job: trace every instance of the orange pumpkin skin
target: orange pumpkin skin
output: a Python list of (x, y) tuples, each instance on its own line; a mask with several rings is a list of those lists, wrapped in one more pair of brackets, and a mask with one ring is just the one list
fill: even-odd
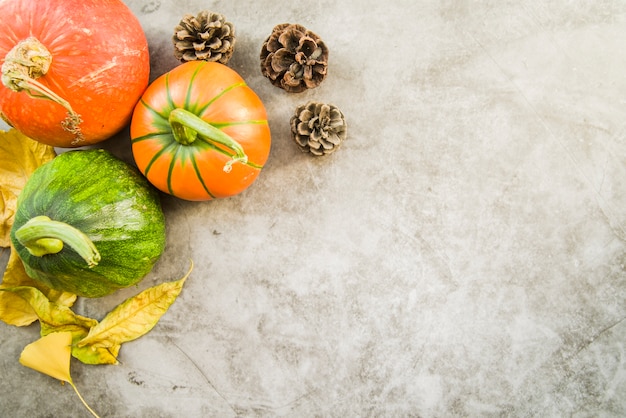
[(53, 101), (32, 97), (25, 91), (16, 92), (0, 84), (0, 111), (4, 120), (27, 136), (43, 143), (59, 147), (74, 147), (94, 144), (109, 138), (128, 124), (135, 105), (148, 84), (150, 69), (148, 44), (140, 23), (127, 6), (121, 0), (2, 0), (0, 4), (0, 59), (4, 58), (20, 41), (33, 36), (53, 55), (48, 72), (36, 80), (66, 100), (80, 117), (79, 129), (80, 135), (68, 131), (62, 124), (68, 113), (64, 107)]
[[(271, 144), (271, 136), (265, 108), (259, 97), (245, 82), (239, 74), (225, 65), (213, 62), (194, 61), (182, 64), (156, 79), (146, 90), (135, 108), (130, 127), (133, 156), (139, 169), (155, 187), (164, 192), (185, 200), (202, 201), (233, 196), (247, 189), (256, 179), (269, 156)], [(232, 162), (235, 155), (233, 150), (202, 135), (190, 144), (183, 144), (176, 139), (173, 128), (169, 121), (181, 109), (196, 116), (204, 123), (240, 144), (247, 157), (247, 162)]]

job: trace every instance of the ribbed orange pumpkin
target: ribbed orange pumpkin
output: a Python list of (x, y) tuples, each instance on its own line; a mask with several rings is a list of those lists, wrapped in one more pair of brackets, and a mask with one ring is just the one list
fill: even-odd
[[(150, 68), (148, 44), (140, 23), (129, 8), (120, 0), (5, 0), (0, 2), (0, 58), (3, 62), (0, 92), (0, 111), (4, 120), (27, 136), (43, 143), (60, 147), (74, 147), (97, 143), (111, 137), (128, 123), (135, 105), (148, 84)], [(22, 65), (22, 61), (29, 61), (29, 65)]]
[(232, 196), (242, 192), (255, 181), (269, 156), (271, 139), (265, 107), (260, 99), (237, 72), (223, 64), (201, 61), (192, 61), (181, 65), (158, 78), (146, 89), (133, 114), (130, 130), (134, 159), (139, 169), (153, 185), (162, 191), (185, 200), (201, 201)]

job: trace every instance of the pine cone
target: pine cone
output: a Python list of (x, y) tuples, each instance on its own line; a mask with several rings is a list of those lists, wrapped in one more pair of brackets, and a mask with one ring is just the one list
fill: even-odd
[(198, 60), (211, 61), (227, 64), (233, 53), (235, 42), (235, 30), (232, 23), (226, 22), (225, 17), (221, 14), (204, 10), (196, 16), (186, 14), (176, 27), (172, 39), (174, 45), (174, 53), (177, 59), (183, 62)]
[(301, 25), (285, 23), (275, 26), (271, 34), (263, 44), (261, 54), (261, 67), (263, 75), (271, 80), (272, 84), (289, 92), (297, 93), (317, 86), (326, 78), (329, 52), (325, 44), (318, 36)]
[(333, 105), (314, 102), (309, 102), (305, 105), (299, 106), (290, 121), (292, 136), (296, 143), (303, 152), (309, 152), (317, 156), (329, 154), (338, 149), (347, 134), (347, 125), (343, 114), (337, 107)]

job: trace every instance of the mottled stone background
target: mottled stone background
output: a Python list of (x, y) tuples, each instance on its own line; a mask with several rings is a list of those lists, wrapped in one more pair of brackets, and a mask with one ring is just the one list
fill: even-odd
[[(177, 65), (169, 38), (182, 15), (207, 8), (224, 14), (236, 27), (238, 42), (230, 66), (239, 72), (266, 103), (273, 135), (271, 159), (255, 184), (243, 194), (225, 200), (195, 203), (162, 197), (169, 232), (165, 256), (141, 285), (100, 300), (79, 300), (77, 311), (97, 318), (140, 289), (183, 276), (192, 258), (196, 266), (177, 302), (148, 335), (122, 347), (119, 366), (87, 366), (72, 361), (72, 376), (85, 399), (102, 417), (564, 417), (620, 417), (626, 415), (626, 7), (625, 1), (460, 1), (361, 0), (300, 2), (286, 1), (125, 1), (141, 20), (150, 43), (153, 79)], [(0, 329), (0, 415), (10, 417), (89, 416), (71, 389), (18, 364), (22, 347), (38, 338), (38, 326), (19, 329), (1, 324)], [(276, 23), (301, 23), (322, 37), (330, 49), (329, 75), (319, 88), (299, 94), (286, 94), (260, 75), (260, 47)], [(333, 103), (345, 113), (349, 128), (348, 138), (338, 152), (318, 160), (299, 151), (289, 136), (289, 119), (296, 107), (311, 100)], [(103, 144), (120, 157), (131, 162), (127, 131)], [(0, 254), (3, 267), (9, 254)]]

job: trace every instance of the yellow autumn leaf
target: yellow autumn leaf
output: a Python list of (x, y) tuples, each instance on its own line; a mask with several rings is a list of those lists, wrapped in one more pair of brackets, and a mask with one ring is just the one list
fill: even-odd
[[(2, 289), (4, 293), (11, 293), (20, 297), (28, 303), (35, 313), (41, 325), (41, 336), (45, 336), (53, 333), (68, 332), (72, 335), (72, 342), (75, 343), (87, 336), (91, 328), (97, 325), (98, 321), (93, 319), (76, 314), (68, 307), (52, 302), (39, 290), (33, 287), (25, 286), (10, 288)], [(120, 347), (103, 348), (97, 347), (78, 347), (73, 344), (71, 355), (86, 364), (117, 364), (117, 357)]]
[(113, 347), (138, 338), (150, 331), (179, 295), (185, 281), (193, 269), (193, 263), (188, 272), (183, 278), (176, 281), (163, 283), (147, 289), (123, 302), (106, 315), (104, 319), (91, 329), (87, 336), (77, 343), (77, 347)]
[(114, 364), (119, 364), (117, 359), (121, 345), (108, 348), (87, 346), (83, 347), (79, 347), (75, 344), (88, 335), (89, 329), (81, 328), (77, 328), (70, 330), (72, 333), (72, 356), (85, 364), (95, 365)]
[(85, 364), (92, 365), (107, 365), (109, 364), (114, 365), (119, 363), (117, 359), (121, 346), (120, 344), (110, 348), (98, 347), (87, 346), (83, 347), (72, 346), (72, 356)]
[(10, 243), (9, 235), (16, 209), (17, 198), (33, 171), (42, 164), (53, 159), (56, 155), (54, 148), (40, 143), (25, 136), (15, 129), (7, 131), (0, 131), (0, 247), (8, 247)]
[[(50, 301), (43, 292), (33, 287), (27, 286), (19, 286), (11, 288), (0, 289), (2, 293), (10, 293), (17, 296), (28, 303), (41, 325), (41, 336), (46, 336), (53, 333), (69, 332), (72, 336), (72, 343), (78, 342), (88, 335), (90, 329), (96, 325), (99, 321), (76, 314), (69, 307)], [(117, 356), (119, 352), (120, 346), (108, 348), (94, 347), (77, 347), (74, 343), (71, 352), (72, 356), (86, 364), (117, 364)]]
[[(15, 293), (0, 291), (0, 320), (10, 325), (21, 326), (26, 326), (37, 320), (37, 315), (28, 302)], [(33, 280), (27, 276), (24, 270), (23, 264), (16, 252), (12, 249), (3, 277), (3, 281), (0, 285), (0, 289), (11, 287), (33, 284)]]
[(89, 406), (82, 397), (72, 380), (70, 372), (70, 366), (72, 335), (70, 332), (57, 332), (49, 334), (26, 346), (22, 352), (18, 361), (23, 365), (41, 373), (70, 384), (83, 404), (95, 418), (99, 416)]
[(72, 307), (77, 298), (77, 295), (69, 292), (52, 289), (50, 289), (40, 284), (36, 284), (35, 287), (42, 291), (46, 295), (50, 301), (63, 306)]
[(72, 335), (68, 332), (59, 332), (47, 335), (32, 343), (26, 346), (22, 352), (19, 361), (23, 365), (54, 378), (65, 382), (72, 383), (70, 372), (70, 364)]
[[(27, 275), (22, 262), (15, 250), (11, 247), (11, 253), (0, 286), (0, 290), (13, 287), (28, 286), (39, 289), (51, 302), (68, 307), (73, 305), (77, 296), (71, 293), (54, 290), (48, 288), (44, 285), (36, 282)], [(5, 291), (0, 291), (0, 320), (10, 325), (19, 326), (26, 326), (37, 320), (37, 314), (28, 302), (20, 296), (14, 293)]]
[(74, 329), (83, 329), (88, 330), (97, 325), (97, 321), (74, 313), (69, 307), (52, 302), (37, 288), (29, 286), (17, 286), (19, 287), (6, 288), (2, 290), (13, 293), (21, 297), (28, 302), (35, 312), (41, 324), (41, 330), (42, 336), (59, 331), (70, 331)]

